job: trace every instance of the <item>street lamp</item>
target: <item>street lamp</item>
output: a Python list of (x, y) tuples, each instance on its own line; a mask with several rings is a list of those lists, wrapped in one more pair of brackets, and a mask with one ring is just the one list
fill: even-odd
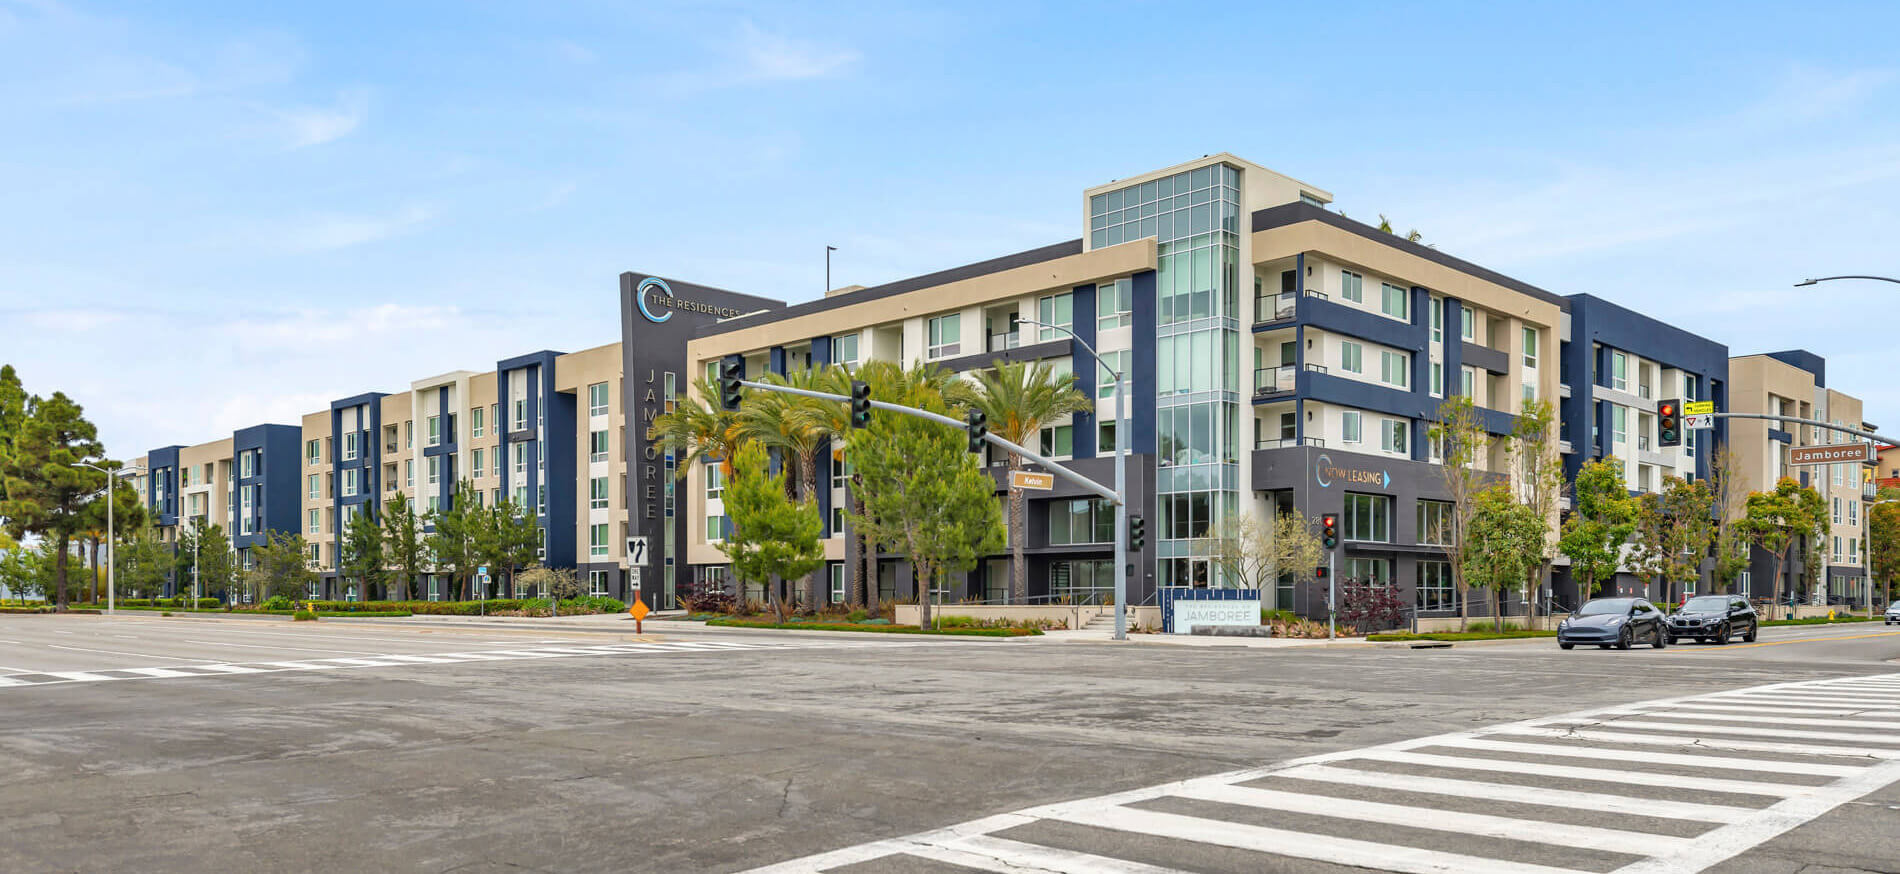
[(1881, 276), (1865, 275), (1842, 275), (1828, 277), (1812, 278), (1796, 283), (1795, 287), (1811, 286), (1821, 282), (1837, 280), (1854, 279), (1885, 281), (1900, 284), (1900, 279)]
[(114, 498), (116, 479), (125, 475), (116, 468), (107, 468), (84, 462), (74, 462), (71, 466), (91, 469), (106, 474), (108, 478), (106, 487), (108, 512), (106, 539), (108, 555), (107, 560), (108, 603), (107, 615), (115, 615), (116, 599), (115, 595), (116, 533), (114, 518)]
[(1091, 344), (1081, 338), (1070, 328), (1029, 319), (1019, 319), (1018, 324), (1051, 329), (1067, 334), (1093, 358), (1100, 369), (1108, 371), (1116, 381), (1115, 398), (1116, 437), (1115, 458), (1115, 492), (1117, 496), (1114, 549), (1115, 611), (1114, 640), (1126, 640), (1127, 611), (1127, 577), (1131, 571), (1128, 554), (1128, 496), (1126, 484), (1126, 457), (1133, 430), (1128, 418), (1128, 406), (1124, 401), (1128, 385), (1123, 373), (1109, 366)]

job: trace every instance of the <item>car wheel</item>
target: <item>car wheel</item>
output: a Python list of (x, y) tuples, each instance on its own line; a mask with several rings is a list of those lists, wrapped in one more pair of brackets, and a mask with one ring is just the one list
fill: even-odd
[(1664, 649), (1669, 643), (1673, 643), (1673, 640), (1659, 628), (1655, 636), (1653, 643), (1653, 648), (1658, 649)]
[(1758, 623), (1751, 623), (1748, 630), (1743, 636), (1744, 642), (1752, 642), (1756, 641), (1759, 628)]
[(1718, 628), (1714, 642), (1720, 645), (1725, 645), (1731, 642), (1732, 630), (1728, 624), (1725, 623)]
[(1673, 645), (1677, 644), (1680, 639), (1672, 635), (1668, 635), (1667, 640), (1668, 644)]
[(1608, 650), (1612, 646), (1609, 644), (1598, 644), (1599, 648), (1603, 650)]
[(1626, 624), (1620, 634), (1616, 645), (1619, 650), (1629, 650), (1633, 646), (1634, 640), (1633, 632)]
[(1568, 642), (1560, 642), (1559, 645), (1561, 650), (1572, 650), (1576, 644)]

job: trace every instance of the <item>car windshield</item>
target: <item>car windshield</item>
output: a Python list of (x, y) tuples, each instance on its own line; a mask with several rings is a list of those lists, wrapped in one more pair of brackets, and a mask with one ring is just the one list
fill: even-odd
[(1580, 616), (1614, 614), (1623, 614), (1629, 612), (1634, 603), (1633, 599), (1598, 599), (1587, 602), (1578, 609), (1576, 615)]
[(1689, 599), (1681, 609), (1690, 612), (1718, 612), (1727, 610), (1728, 598), (1724, 596), (1702, 596)]

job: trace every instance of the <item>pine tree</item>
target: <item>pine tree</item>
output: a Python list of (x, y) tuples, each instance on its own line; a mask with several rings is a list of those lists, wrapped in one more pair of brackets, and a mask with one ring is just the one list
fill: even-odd
[(352, 515), (344, 533), (340, 571), (346, 578), (356, 580), (361, 587), (365, 600), (377, 600), (376, 595), (385, 595), (386, 562), (383, 529), (370, 512), (362, 511)]
[(734, 471), (724, 490), (724, 506), (733, 523), (733, 530), (719, 546), (731, 559), (733, 574), (742, 581), (758, 583), (769, 587), (771, 604), (779, 622), (786, 621), (788, 607), (773, 579), (792, 580), (809, 574), (824, 565), (824, 553), (819, 537), (822, 528), (815, 502), (808, 498), (794, 502), (785, 496), (785, 473), (771, 473), (766, 451), (755, 441), (739, 451), (733, 465)]
[(71, 542), (85, 530), (90, 501), (102, 499), (108, 475), (96, 469), (74, 466), (81, 462), (105, 467), (107, 463), (95, 426), (84, 418), (80, 405), (56, 391), (50, 398), (29, 398), (6, 471), (0, 472), (6, 479), (7, 500), (0, 502), (0, 517), (5, 517), (11, 533), (17, 540), (29, 534), (49, 539), (55, 551), (56, 606), (63, 612), (69, 604), (68, 567)]
[(404, 494), (399, 492), (385, 503), (382, 522), (387, 560), (394, 572), (396, 590), (395, 601), (407, 600), (410, 596), (410, 586), (416, 580), (422, 565), (423, 547), (421, 526), (413, 507)]
[(436, 571), (462, 583), (462, 598), (473, 599), (473, 574), (479, 562), (476, 552), (476, 536), (482, 508), (476, 506), (472, 484), (467, 480), (460, 480), (448, 507), (429, 513), (427, 518), (434, 530), (425, 536), (425, 545)]

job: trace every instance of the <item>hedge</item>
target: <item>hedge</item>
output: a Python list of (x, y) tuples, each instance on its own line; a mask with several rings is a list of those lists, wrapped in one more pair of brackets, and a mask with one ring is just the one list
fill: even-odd
[(781, 623), (735, 619), (715, 619), (705, 622), (707, 626), (774, 629), (855, 632), (1001, 637), (1040, 636), (1042, 631), (1034, 629), (1010, 628), (951, 628), (933, 629), (904, 625), (878, 625), (851, 623), (819, 623), (815, 622)]
[(1831, 620), (1826, 617), (1813, 617), (1793, 620), (1781, 619), (1776, 620), (1762, 619), (1759, 624), (1764, 627), (1779, 626), (1791, 626), (1822, 625), (1861, 622), (1877, 622), (1884, 621), (1884, 616), (1878, 613), (1872, 617), (1852, 615), (1841, 615)]
[(1555, 637), (1557, 632), (1553, 630), (1532, 630), (1512, 629), (1502, 633), (1494, 632), (1443, 632), (1421, 633), (1401, 632), (1379, 633), (1368, 635), (1366, 639), (1371, 642), (1417, 641), (1463, 642), (1468, 641), (1543, 638)]
[[(0, 614), (50, 614), (59, 612), (55, 605), (25, 607), (9, 606), (0, 607)], [(69, 614), (97, 615), (103, 612), (100, 608), (89, 606), (75, 606), (67, 608)]]
[[(483, 601), (315, 601), (305, 602), (321, 614), (332, 613), (350, 615), (404, 611), (417, 615), (437, 615), (470, 616), (508, 612), (519, 612), (534, 616), (547, 616), (549, 607), (548, 599), (490, 599)], [(613, 598), (586, 597), (561, 600), (560, 607), (561, 615), (611, 613), (626, 612), (626, 604)]]
[[(121, 607), (138, 608), (190, 609), (189, 599), (181, 596), (171, 598), (133, 598), (119, 599), (116, 605)], [(223, 600), (213, 597), (201, 597), (197, 599), (198, 609), (216, 609), (225, 607)]]

